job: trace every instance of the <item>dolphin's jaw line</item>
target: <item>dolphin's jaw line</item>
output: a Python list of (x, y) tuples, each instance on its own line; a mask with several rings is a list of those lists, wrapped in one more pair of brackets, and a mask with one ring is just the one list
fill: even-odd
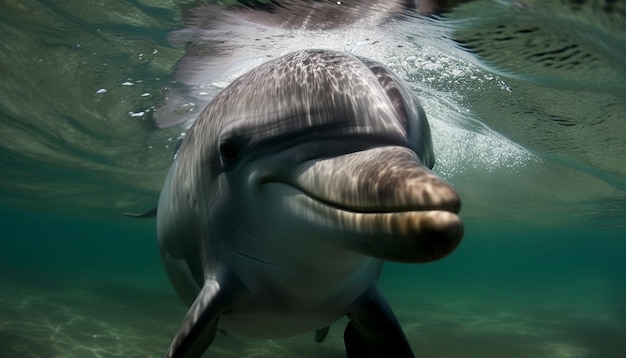
[(279, 183), (295, 191), (286, 202), (286, 209), (293, 213), (296, 217), (307, 222), (312, 225), (338, 234), (336, 239), (330, 238), (330, 243), (346, 250), (389, 261), (404, 262), (427, 262), (437, 260), (446, 256), (454, 250), (460, 242), (463, 234), (463, 224), (457, 213), (441, 210), (409, 211), (391, 211), (369, 212), (348, 210), (320, 201), (291, 185)]
[(381, 207), (374, 204), (371, 206), (364, 206), (356, 207), (325, 199), (307, 190), (301, 186), (287, 181), (273, 180), (262, 181), (260, 185), (276, 184), (288, 186), (296, 190), (313, 202), (317, 202), (319, 205), (342, 212), (357, 214), (397, 214), (413, 212), (423, 212), (440, 211), (449, 212), (453, 214), (458, 214), (460, 208), (455, 206), (450, 208), (443, 206), (439, 208), (435, 206), (422, 206), (416, 205), (412, 207), (405, 205), (400, 205), (396, 207), (391, 206)]
[(259, 189), (272, 197), (280, 197), (280, 203), (273, 201), (301, 227), (322, 237), (328, 237), (327, 241), (347, 250), (386, 260), (409, 262), (422, 262), (435, 260), (445, 256), (455, 249), (462, 237), (463, 226), (458, 214), (461, 205), (459, 196), (449, 185), (423, 166), (416, 154), (409, 148), (393, 145), (372, 148), (336, 156), (306, 161), (275, 172), (270, 170), (255, 175)]
[[(277, 170), (254, 171), (250, 183), (256, 181), (257, 185), (262, 186), (273, 183), (289, 186), (311, 199), (336, 210), (363, 214), (442, 211), (458, 214), (461, 208), (460, 198), (450, 185), (438, 177), (425, 167), (413, 151), (407, 147), (393, 144), (384, 146), (360, 147), (356, 150), (340, 152), (336, 155), (290, 163)], [(288, 156), (298, 156), (291, 151)]]

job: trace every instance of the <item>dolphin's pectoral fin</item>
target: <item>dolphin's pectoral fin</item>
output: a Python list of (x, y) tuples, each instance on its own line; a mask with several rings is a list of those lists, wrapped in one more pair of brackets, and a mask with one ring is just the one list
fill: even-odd
[(220, 284), (214, 280), (207, 281), (188, 311), (182, 323), (163, 357), (200, 357), (204, 351), (208, 348), (215, 336), (217, 329), (217, 324), (221, 307), (219, 298), (222, 293)]
[(316, 331), (315, 334), (315, 342), (320, 343), (324, 341), (324, 340), (327, 336), (329, 332), (329, 326), (328, 326), (326, 327), (325, 327)]
[(403, 357), (414, 357), (413, 353), (407, 340), (396, 318), (391, 309), (380, 293), (375, 284), (367, 290), (348, 307), (347, 316), (350, 320), (344, 332), (344, 341), (348, 357), (380, 357), (384, 356)]
[(196, 358), (200, 357), (212, 342), (216, 334), (217, 330), (219, 315), (230, 307), (239, 290), (239, 286), (235, 284), (226, 286), (215, 279), (209, 279), (205, 283), (202, 289), (188, 311), (183, 321), (164, 356), (165, 357)]
[(157, 209), (156, 207), (154, 208), (144, 212), (139, 213), (123, 212), (122, 215), (125, 216), (135, 218), (146, 218), (155, 217), (157, 214)]

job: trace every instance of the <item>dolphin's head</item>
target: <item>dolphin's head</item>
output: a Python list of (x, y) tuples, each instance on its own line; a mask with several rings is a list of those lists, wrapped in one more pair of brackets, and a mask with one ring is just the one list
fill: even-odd
[[(444, 257), (458, 245), (463, 231), (459, 217), (460, 199), (453, 189), (430, 171), (434, 163), (430, 131), (422, 109), (402, 82), (381, 64), (333, 51), (310, 50), (292, 53), (266, 63), (239, 78), (218, 95), (200, 115), (188, 134), (171, 171), (159, 205), (159, 233), (162, 249), (174, 256), (184, 256), (179, 247), (181, 238), (202, 237), (203, 244), (190, 251), (209, 249), (216, 255), (225, 247), (261, 261), (274, 262), (285, 252), (316, 250), (321, 248), (401, 262), (426, 262)], [(183, 210), (161, 210), (162, 203), (187, 207)]]

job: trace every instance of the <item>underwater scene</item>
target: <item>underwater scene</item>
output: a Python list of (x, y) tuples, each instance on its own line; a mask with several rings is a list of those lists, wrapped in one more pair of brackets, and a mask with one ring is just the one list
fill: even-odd
[[(188, 310), (168, 279), (158, 246), (156, 217), (134, 219), (121, 213), (143, 213), (155, 208), (175, 153), (199, 112), (232, 82), (254, 67), (298, 50), (321, 49), (341, 51), (381, 63), (403, 80), (422, 106), (430, 126), (435, 162), (432, 171), (455, 189), (462, 201), (463, 240), (446, 258), (426, 263), (385, 262), (379, 285), (417, 357), (514, 357), (603, 358), (626, 357), (626, 2), (602, 0), (329, 1), (67, 0), (0, 0), (0, 357), (163, 357)], [(331, 324), (327, 338), (317, 344), (314, 331), (283, 338), (253, 338), (230, 332), (218, 332), (204, 357), (345, 357), (344, 332), (348, 317)]]

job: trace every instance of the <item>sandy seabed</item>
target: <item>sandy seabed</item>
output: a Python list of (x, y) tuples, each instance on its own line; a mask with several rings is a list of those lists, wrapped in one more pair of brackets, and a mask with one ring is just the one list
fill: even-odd
[[(568, 301), (543, 299), (536, 293), (515, 300), (505, 296), (489, 295), (488, 291), (463, 294), (450, 288), (445, 292), (414, 292), (396, 286), (388, 287), (383, 286), (383, 290), (396, 313), (415, 352), (418, 357), (543, 357), (566, 358), (617, 357), (626, 350), (626, 312), (621, 304), (599, 304), (579, 297)], [(113, 281), (102, 279), (54, 282), (49, 279), (39, 281), (35, 276), (19, 281), (14, 276), (0, 276), (0, 357), (62, 357), (66, 358), (117, 357), (161, 357), (185, 312), (185, 308), (165, 281), (149, 282), (136, 278)], [(273, 340), (247, 338), (232, 334), (218, 336), (206, 355), (212, 357), (345, 357), (342, 336), (345, 323), (345, 319), (333, 325), (327, 339), (321, 344), (314, 343), (313, 334)]]

